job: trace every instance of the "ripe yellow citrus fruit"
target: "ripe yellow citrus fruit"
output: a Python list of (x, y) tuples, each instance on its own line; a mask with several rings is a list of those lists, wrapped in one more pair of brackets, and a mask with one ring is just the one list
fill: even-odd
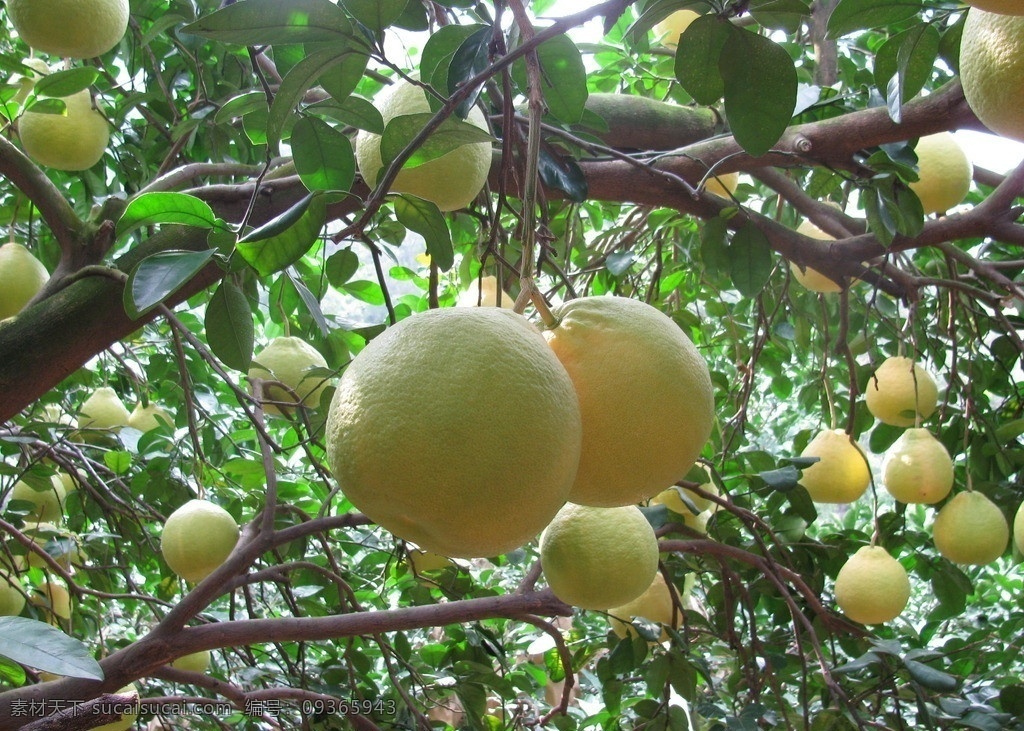
[(605, 609), (626, 604), (637, 598), (651, 585), (658, 570), (658, 543), (653, 529), (638, 507), (631, 505), (616, 507), (595, 507), (566, 503), (558, 512), (540, 536), (540, 556), (544, 576), (553, 593), (565, 603), (584, 609)]
[(25, 605), (25, 596), (16, 577), (7, 573), (0, 572), (0, 616), (18, 616), (22, 611)]
[[(478, 306), (491, 307), (498, 306), (498, 292), (499, 288), (497, 279), (493, 274), (479, 278), (474, 278), (469, 287), (458, 299), (457, 306)], [(500, 307), (513, 310), (515, 298), (502, 290)]]
[(104, 386), (96, 389), (81, 405), (78, 416), (78, 429), (86, 429), (118, 431), (129, 424), (130, 415), (127, 409), (114, 389), (108, 386)]
[(971, 6), (988, 12), (1012, 15), (1024, 15), (1024, 4), (1019, 0), (965, 0), (966, 4)]
[(856, 500), (866, 491), (871, 479), (870, 471), (863, 449), (845, 431), (837, 429), (827, 429), (818, 433), (807, 445), (801, 453), (801, 457), (818, 457), (819, 461), (803, 469), (799, 482), (808, 492), (813, 501), (821, 503), (850, 503)]
[(946, 498), (951, 490), (954, 482), (954, 472), (952, 460), (944, 445), (925, 428), (911, 428), (906, 430), (888, 450), (882, 469), (885, 489), (897, 500), (904, 503), (934, 504)]
[(0, 246), (0, 319), (17, 315), (25, 306), (43, 287), (49, 279), (49, 273), (41, 262), (22, 244), (10, 242)]
[(705, 185), (705, 190), (709, 192), (724, 198), (729, 198), (735, 191), (738, 185), (739, 174), (735, 172), (709, 177)]
[(1013, 538), (1018, 551), (1024, 554), (1024, 503), (1022, 503), (1016, 512), (1013, 523)]
[(915, 148), (918, 159), (918, 181), (908, 184), (920, 200), (925, 214), (944, 212), (961, 203), (969, 192), (974, 168), (962, 148), (951, 132), (941, 132), (920, 138)]
[(653, 26), (653, 32), (655, 40), (659, 41), (667, 47), (674, 50), (677, 46), (680, 35), (686, 30), (693, 21), (700, 17), (698, 13), (688, 9), (683, 9), (674, 12)]
[[(683, 487), (673, 486), (663, 491), (651, 499), (651, 503), (662, 504), (672, 511), (681, 515), (697, 513), (717, 509), (717, 504), (693, 490)], [(706, 493), (713, 495), (720, 495), (717, 486), (712, 482), (707, 482), (700, 485), (699, 489)]]
[[(80, 545), (78, 536), (72, 532), (59, 528), (51, 523), (44, 522), (33, 525), (25, 530), (26, 535), (32, 538), (35, 543), (40, 546), (60, 565), (69, 570), (75, 566), (82, 566), (85, 561), (85, 554)], [(42, 567), (47, 566), (46, 561), (35, 552), (28, 552), (26, 558), (26, 564), (30, 567)]]
[[(276, 337), (262, 350), (254, 356), (254, 361), (248, 372), (249, 378), (267, 381), (277, 381), (287, 386), (297, 394), (306, 408), (315, 408), (319, 406), (321, 395), (330, 383), (328, 377), (324, 372), (328, 367), (327, 361), (319, 351), (302, 339), (294, 336)], [(298, 403), (289, 392), (279, 386), (264, 384), (264, 409), (267, 414), (280, 415), (291, 408), (289, 404)]]
[(1009, 526), (1000, 508), (981, 492), (965, 491), (953, 496), (939, 511), (932, 526), (933, 540), (941, 555), (954, 563), (976, 565), (982, 565), (990, 563), (1000, 556), (1006, 548), (1009, 537)]
[(406, 557), (408, 562), (414, 573), (419, 574), (424, 572), (441, 570), (449, 567), (453, 565), (452, 559), (432, 552), (426, 551), (416, 548), (411, 548), (408, 552)]
[[(473, 142), (461, 145), (441, 156), (414, 167), (406, 167), (397, 175), (390, 188), (392, 192), (408, 193), (435, 203), (441, 211), (451, 211), (467, 207), (483, 189), (490, 169), (492, 153), (490, 142)], [(429, 113), (430, 109), (425, 91), (418, 85), (403, 80), (395, 83), (378, 94), (374, 102), (386, 125), (394, 118), (406, 115)], [(382, 171), (383, 164), (380, 150), (381, 136), (363, 131), (356, 136), (356, 160), (359, 172), (369, 187), (374, 187)], [(464, 121), (483, 130), (487, 130), (486, 116), (475, 106)]]
[(171, 666), (176, 669), (189, 671), (193, 672), (204, 673), (209, 669), (211, 661), (211, 655), (209, 649), (182, 656), (172, 661)]
[(33, 49), (58, 56), (76, 58), (91, 58), (105, 53), (117, 45), (126, 32), (129, 16), (129, 0), (7, 0), (7, 10), (9, 18), (21, 38)]
[(109, 143), (110, 129), (103, 115), (93, 107), (92, 97), (87, 89), (62, 98), (66, 106), (64, 113), (49, 113), (26, 111), (18, 120), (18, 135), (27, 155), (40, 165), (63, 171), (82, 171), (90, 168), (100, 161)]
[(44, 582), (34, 591), (30, 597), (31, 602), (40, 609), (47, 621), (52, 624), (59, 624), (61, 620), (71, 620), (73, 604), (69, 591), (63, 585), (53, 582)]
[(26, 100), (33, 89), (37, 79), (50, 73), (50, 66), (43, 60), (39, 58), (31, 57), (22, 60), (22, 64), (32, 70), (29, 74), (16, 77), (15, 82), (19, 85), (19, 90), (12, 99), (20, 105)]
[(834, 591), (837, 603), (847, 617), (863, 624), (877, 624), (887, 622), (899, 616), (908, 603), (911, 591), (909, 578), (904, 567), (881, 546), (862, 546), (841, 568), (835, 580)]
[[(134, 702), (124, 708), (124, 712), (120, 720), (99, 726), (95, 727), (92, 731), (126, 731), (132, 727), (137, 719), (139, 714), (138, 695), (136, 686), (132, 683), (116, 692), (117, 695), (122, 695), (131, 694), (135, 696)], [(123, 710), (118, 706), (117, 711)]]
[(239, 528), (232, 515), (219, 506), (207, 500), (193, 499), (175, 510), (166, 520), (161, 535), (161, 552), (169, 567), (180, 577), (191, 582), (199, 582), (224, 563), (236, 545), (239, 535)]
[(583, 442), (578, 474), (569, 499), (580, 504), (607, 507), (634, 504), (651, 497), (685, 477), (707, 441), (715, 418), (712, 386), (707, 364), (688, 337), (671, 318), (650, 305), (635, 299), (605, 296), (574, 299), (552, 309), (558, 325), (545, 331), (549, 344), (569, 374), (578, 394), (583, 423)]
[(973, 8), (968, 11), (962, 34), (960, 50), (960, 78), (968, 105), (984, 125), (995, 134), (1024, 141), (1024, 107), (1018, 101), (1024, 94), (1024, 15), (1006, 15)]
[(343, 373), (328, 415), (326, 438), (328, 459), (341, 489), (354, 506), (391, 533), (428, 551), (456, 558), (491, 557), (510, 551), (535, 538), (567, 499), (579, 462), (581, 433), (579, 408), (571, 380), (536, 328), (522, 316), (501, 308), (441, 308), (416, 314), (387, 329), (360, 352)]
[[(811, 291), (821, 293), (836, 293), (842, 290), (839, 284), (820, 272), (810, 267), (802, 267), (793, 262), (789, 263), (791, 273), (798, 283)], [(825, 232), (809, 220), (804, 220), (795, 231), (809, 237), (820, 240), (834, 240), (833, 236)]]
[(882, 362), (867, 383), (865, 391), (866, 406), (875, 417), (884, 423), (900, 427), (915, 426), (915, 413), (923, 420), (931, 416), (937, 406), (938, 390), (935, 382), (927, 371), (909, 358), (895, 355)]
[(153, 401), (145, 405), (140, 401), (136, 405), (129, 416), (128, 426), (143, 432), (150, 431), (166, 424), (174, 425), (174, 421), (167, 411)]
[(620, 637), (634, 636), (638, 633), (630, 622), (636, 618), (641, 618), (653, 623), (663, 625), (660, 641), (664, 642), (669, 639), (668, 627), (675, 629), (680, 626), (682, 619), (682, 609), (675, 609), (673, 595), (661, 573), (657, 572), (650, 586), (637, 598), (621, 606), (609, 609), (608, 613), (612, 630)]
[(15, 484), (11, 492), (10, 499), (31, 502), (36, 507), (28, 517), (33, 523), (58, 521), (63, 515), (63, 506), (66, 495), (64, 484), (61, 479), (55, 475), (46, 487), (38, 490), (27, 482), (20, 480)]

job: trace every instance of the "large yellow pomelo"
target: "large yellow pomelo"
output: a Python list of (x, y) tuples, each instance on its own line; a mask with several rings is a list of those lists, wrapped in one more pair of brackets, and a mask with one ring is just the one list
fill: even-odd
[(103, 386), (96, 389), (81, 405), (78, 416), (78, 429), (85, 429), (118, 431), (129, 424), (130, 414), (113, 387)]
[(931, 416), (937, 406), (938, 390), (934, 380), (924, 368), (909, 358), (895, 355), (883, 361), (869, 380), (865, 389), (865, 399), (868, 410), (880, 421), (893, 426), (908, 427), (915, 425), (915, 413), (923, 420)]
[(1024, 2), (1021, 0), (964, 0), (968, 5), (988, 12), (1012, 15), (1024, 15)]
[(800, 457), (818, 457), (819, 461), (803, 469), (799, 484), (805, 487), (813, 501), (821, 503), (850, 503), (858, 499), (870, 485), (871, 475), (865, 455), (861, 447), (843, 430), (826, 429), (821, 431), (810, 441), (802, 452)]
[(960, 52), (960, 78), (968, 105), (987, 128), (996, 134), (1024, 142), (1024, 106), (1019, 102), (1024, 96), (1024, 15), (1005, 15), (972, 8), (968, 12), (961, 39)]
[[(295, 336), (283, 336), (272, 339), (266, 347), (256, 354), (248, 373), (248, 378), (280, 382), (294, 391), (305, 407), (314, 409), (319, 406), (321, 395), (330, 383), (323, 371), (329, 367), (323, 355), (307, 342)], [(267, 414), (280, 415), (291, 408), (288, 404), (298, 403), (288, 391), (278, 386), (266, 384), (263, 391), (264, 410)]]
[(1016, 512), (1013, 523), (1013, 536), (1014, 542), (1019, 552), (1024, 554), (1024, 503), (1021, 503)]
[(664, 625), (659, 640), (663, 642), (669, 639), (668, 627), (675, 629), (680, 626), (682, 619), (682, 608), (676, 608), (672, 592), (661, 573), (656, 571), (654, 579), (648, 588), (637, 598), (623, 605), (609, 609), (608, 613), (612, 630), (621, 638), (638, 634), (631, 623), (633, 619), (640, 618), (656, 624)]
[(709, 192), (724, 198), (729, 198), (735, 191), (738, 185), (739, 176), (738, 172), (731, 172), (709, 177), (705, 185), (705, 190)]
[(918, 181), (908, 184), (920, 200), (925, 214), (944, 212), (961, 203), (969, 192), (974, 168), (962, 148), (951, 132), (941, 132), (920, 138), (915, 148), (918, 159)]
[(654, 25), (652, 29), (655, 40), (660, 42), (667, 47), (674, 50), (677, 46), (680, 35), (700, 16), (697, 12), (687, 9), (683, 9), (674, 12)]
[[(674, 486), (663, 491), (651, 499), (652, 503), (665, 505), (669, 509), (681, 515), (700, 513), (710, 510), (717, 510), (718, 504), (689, 488)], [(714, 482), (707, 482), (700, 485), (699, 489), (706, 493), (717, 496), (720, 492)]]
[(976, 565), (990, 564), (1006, 550), (1009, 537), (1009, 526), (1000, 508), (982, 493), (974, 491), (959, 492), (939, 510), (932, 527), (933, 540), (941, 555), (954, 563)]
[(22, 244), (10, 242), (0, 246), (0, 319), (17, 315), (25, 306), (43, 287), (49, 279), (49, 273), (41, 262)]
[(40, 609), (47, 622), (58, 626), (62, 620), (70, 620), (73, 606), (70, 594), (66, 587), (55, 582), (43, 582), (35, 590), (30, 597), (31, 602)]
[(211, 654), (209, 650), (203, 650), (197, 652), (182, 656), (172, 661), (171, 666), (176, 669), (200, 673), (204, 673), (209, 669), (211, 661)]
[(540, 544), (541, 563), (545, 579), (554, 594), (565, 603), (584, 609), (605, 609), (626, 604), (640, 596), (651, 584), (658, 569), (658, 544), (653, 528), (636, 505), (616, 507), (595, 507), (566, 503), (558, 512), (541, 535)]
[(87, 89), (62, 98), (66, 106), (63, 113), (48, 113), (27, 111), (18, 119), (18, 135), (27, 155), (40, 165), (63, 171), (82, 171), (90, 168), (100, 161), (109, 143), (110, 129), (103, 115), (93, 107), (92, 97)]
[[(406, 168), (399, 172), (389, 189), (393, 192), (408, 193), (433, 202), (443, 211), (457, 210), (468, 206), (484, 188), (491, 165), (492, 152), (490, 142), (472, 142), (458, 147), (437, 158), (412, 168)], [(380, 92), (374, 100), (375, 105), (382, 115), (385, 125), (396, 117), (431, 112), (424, 88), (402, 79)], [(382, 160), (380, 150), (381, 136), (361, 130), (356, 139), (356, 161), (360, 174), (370, 187), (374, 187), (382, 171)], [(474, 106), (465, 121), (483, 130), (487, 130), (486, 116)]]
[(25, 605), (25, 595), (16, 577), (10, 574), (4, 572), (0, 572), (0, 616), (17, 616), (21, 613)]
[(897, 500), (904, 503), (934, 504), (946, 498), (951, 490), (954, 482), (954, 472), (952, 460), (944, 445), (925, 428), (910, 428), (905, 431), (888, 450), (882, 469), (885, 489)]
[(887, 622), (897, 617), (907, 605), (912, 590), (905, 568), (881, 546), (862, 546), (841, 568), (835, 580), (834, 591), (837, 603), (842, 611), (852, 620), (865, 624), (877, 624)]
[(66, 495), (66, 491), (62, 480), (54, 475), (44, 489), (37, 490), (34, 486), (22, 480), (17, 481), (11, 492), (10, 499), (30, 502), (36, 507), (29, 516), (33, 523), (58, 521), (63, 515), (63, 506)]
[(151, 401), (145, 405), (140, 401), (135, 406), (129, 416), (128, 426), (143, 432), (150, 431), (166, 424), (174, 425), (174, 420), (166, 410), (156, 403)]
[(169, 567), (179, 576), (187, 581), (198, 582), (205, 578), (223, 563), (235, 547), (239, 536), (239, 527), (231, 514), (219, 506), (207, 500), (193, 499), (175, 510), (166, 520), (161, 533), (161, 552)]
[[(843, 289), (839, 284), (820, 272), (810, 267), (802, 267), (791, 261), (789, 265), (792, 276), (803, 286), (810, 291), (821, 293), (838, 293)], [(809, 220), (804, 220), (795, 231), (809, 237), (820, 240), (834, 240), (833, 236), (825, 232)]]
[[(467, 290), (461, 294), (458, 299), (457, 306), (478, 306), (491, 307), (498, 306), (498, 295), (499, 287), (496, 276), (491, 275), (473, 279)], [(508, 309), (513, 309), (516, 299), (502, 289), (500, 307)]]
[(77, 58), (91, 58), (105, 53), (117, 45), (126, 32), (129, 16), (129, 0), (9, 0), (6, 5), (9, 19), (21, 38), (33, 49), (58, 56)]
[(709, 438), (715, 416), (712, 386), (707, 364), (688, 337), (671, 318), (650, 305), (635, 299), (605, 296), (574, 299), (552, 309), (558, 325), (544, 331), (549, 344), (570, 375), (578, 395), (583, 422), (583, 442), (579, 470), (569, 499), (580, 504), (606, 507), (633, 504), (657, 494), (686, 475)]
[(549, 522), (568, 497), (579, 461), (581, 433), (580, 412), (571, 380), (536, 328), (522, 316), (505, 309), (473, 307), (432, 310), (416, 314), (387, 329), (360, 352), (344, 372), (332, 402), (325, 433), (329, 461), (341, 489), (353, 505), (390, 532), (430, 552), (458, 558), (489, 557), (510, 551), (533, 539)]
[(135, 696), (134, 702), (126, 703), (124, 708), (117, 707), (112, 710), (123, 711), (122, 719), (93, 728), (92, 731), (126, 731), (133, 726), (139, 715), (138, 694), (136, 686), (133, 682), (127, 686), (116, 691), (116, 695), (124, 695), (131, 694)]

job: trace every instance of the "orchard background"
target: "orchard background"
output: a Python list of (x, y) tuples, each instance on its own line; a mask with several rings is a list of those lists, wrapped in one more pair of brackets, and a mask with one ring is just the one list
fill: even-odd
[[(913, 192), (915, 140), (943, 130), (981, 129), (955, 76), (965, 7), (953, 2), (867, 0), (603, 3), (562, 16), (547, 2), (239, 0), (235, 3), (135, 0), (126, 37), (103, 57), (70, 64), (93, 89), (114, 135), (102, 162), (81, 174), (42, 169), (22, 154), (10, 124), (0, 140), (0, 210), (10, 238), (29, 247), (53, 275), (39, 298), (0, 330), (0, 496), (20, 479), (46, 481), (59, 469), (75, 479), (62, 522), (38, 541), (19, 504), (0, 514), (3, 556), (28, 594), (49, 580), (67, 585), (74, 609), (47, 626), (45, 602), (29, 604), (18, 621), (0, 620), (0, 729), (83, 729), (106, 718), (45, 719), (71, 701), (96, 703), (134, 681), (150, 728), (461, 728), (998, 729), (1023, 727), (1021, 572), (1013, 545), (991, 566), (960, 567), (938, 556), (929, 536), (935, 507), (897, 505), (878, 484), (849, 508), (814, 505), (798, 482), (802, 447), (823, 427), (848, 428), (868, 451), (873, 469), (903, 430), (875, 422), (861, 396), (876, 365), (890, 355), (910, 354), (937, 376), (940, 407), (925, 423), (955, 458), (956, 488), (983, 491), (1012, 519), (1021, 501), (1023, 228), (1019, 222), (1024, 165), (1002, 175), (976, 166), (968, 200), (947, 215), (925, 217)], [(385, 326), (428, 308), (451, 306), (481, 273), (496, 275), (513, 298), (535, 285), (549, 302), (602, 293), (645, 300), (669, 314), (694, 341), (712, 370), (719, 419), (702, 458), (721, 494), (704, 536), (655, 507), (647, 512), (662, 538), (662, 569), (681, 591), (693, 586), (681, 625), (663, 645), (613, 634), (602, 612), (573, 612), (538, 582), (535, 543), (504, 556), (415, 572), (399, 543), (352, 509), (324, 464), (324, 407), (289, 418), (267, 417), (249, 395), (246, 373), (254, 350), (280, 334), (301, 335), (324, 355), (332, 378)], [(350, 140), (357, 128), (382, 131), (369, 102), (390, 76), (414, 74), (448, 84), (436, 123), (475, 102), (488, 114), (495, 142), (489, 186), (470, 208), (449, 214), (366, 187), (356, 173)], [(223, 505), (243, 526), (241, 546), (210, 580), (189, 587), (171, 572), (158, 553), (161, 524), (177, 507), (198, 495)], [(831, 585), (846, 558), (873, 539), (903, 563), (914, 587), (909, 608), (895, 621), (866, 629), (836, 612)], [(112, 386), (128, 406), (153, 400), (174, 423), (86, 441), (67, 419), (100, 386)], [(687, 5), (741, 31), (721, 54), (684, 42), (676, 55), (649, 32), (656, 20)], [(8, 118), (28, 50), (5, 22), (0, 28)], [(840, 294), (817, 295), (794, 282), (787, 261), (813, 267), (846, 285)], [(712, 174), (742, 173), (729, 199), (702, 190)], [(176, 657), (213, 650), (205, 674), (167, 667)], [(794, 231), (804, 218), (838, 238), (828, 247)], [(575, 43), (572, 31), (595, 19), (605, 31), (600, 41)], [(224, 713), (183, 713), (215, 700)], [(413, 134), (391, 140), (408, 157)], [(39, 670), (66, 677), (40, 683)]]

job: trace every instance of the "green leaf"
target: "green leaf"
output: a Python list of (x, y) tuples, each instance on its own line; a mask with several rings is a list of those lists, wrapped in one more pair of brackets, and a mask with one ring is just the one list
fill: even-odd
[(0, 655), (0, 679), (9, 685), (17, 687), (25, 684), (27, 677), (25, 670), (18, 664)]
[(713, 105), (724, 95), (725, 85), (719, 65), (719, 61), (726, 43), (735, 29), (730, 22), (713, 15), (702, 15), (693, 22), (682, 35), (676, 52), (675, 63), (675, 75), (685, 91), (700, 105)]
[(443, 215), (434, 203), (409, 195), (402, 194), (395, 201), (395, 209), (398, 220), (407, 228), (419, 234), (425, 239), (427, 252), (441, 271), (447, 271), (454, 263), (454, 253), (450, 232)]
[[(587, 86), (587, 73), (580, 51), (568, 36), (559, 35), (538, 46), (537, 53), (541, 69), (542, 92), (547, 110), (557, 119), (569, 125), (581, 121), (589, 93)], [(528, 80), (525, 61), (520, 59), (513, 66), (513, 79), (523, 94), (527, 94)]]
[(82, 642), (45, 623), (21, 617), (0, 617), (0, 655), (19, 663), (44, 671), (64, 676), (100, 680), (104, 678), (102, 669)]
[(290, 44), (341, 40), (352, 37), (352, 25), (344, 11), (329, 0), (239, 0), (181, 28), (180, 32), (197, 35), (222, 42), (252, 46), (259, 45)]
[(329, 283), (335, 288), (339, 288), (355, 274), (359, 266), (359, 259), (357, 254), (350, 249), (343, 249), (328, 257), (325, 266), (325, 272)]
[(797, 76), (793, 62), (787, 51), (773, 41), (756, 33), (731, 26), (732, 30), (723, 47), (719, 66), (724, 85), (724, 107), (729, 126), (737, 142), (752, 156), (764, 155), (779, 140), (791, 121), (797, 100)]
[(88, 88), (95, 83), (100, 76), (99, 70), (93, 67), (78, 67), (70, 69), (51, 73), (38, 79), (35, 84), (34, 89), (35, 94), (42, 96), (59, 97), (66, 97)]
[(701, 257), (706, 271), (711, 274), (728, 272), (730, 263), (727, 238), (728, 224), (725, 218), (718, 217), (706, 220), (700, 229), (701, 245)]
[(589, 193), (588, 183), (582, 170), (574, 158), (568, 155), (557, 155), (551, 148), (543, 147), (540, 152), (538, 163), (538, 170), (541, 180), (546, 187), (562, 191), (572, 202), (581, 203), (587, 200)]
[(326, 221), (326, 198), (321, 192), (313, 192), (271, 221), (251, 232), (236, 244), (236, 251), (262, 276), (267, 276), (288, 266), (302, 257), (316, 241)]
[(876, 55), (875, 68), (875, 84), (885, 93), (891, 118), (896, 122), (900, 122), (902, 105), (917, 95), (931, 77), (941, 41), (940, 32), (931, 24), (922, 24), (894, 36), (881, 47)]
[[(490, 45), (494, 35), (493, 28), (489, 26), (484, 26), (466, 38), (455, 51), (444, 75), (443, 84), (439, 73), (445, 70), (443, 66), (439, 66), (430, 80), (436, 89), (443, 89), (450, 96), (461, 86), (487, 68), (490, 63)], [(465, 119), (479, 96), (480, 88), (478, 87), (454, 108), (456, 118)], [(436, 109), (438, 102), (427, 95), (432, 109)]]
[(958, 688), (959, 682), (956, 677), (915, 660), (904, 658), (903, 662), (910, 676), (918, 683), (928, 689), (943, 692), (950, 692)]
[(142, 260), (129, 276), (124, 292), (124, 307), (131, 318), (136, 319), (165, 300), (193, 278), (209, 262), (216, 252), (212, 248), (204, 251), (166, 251), (151, 255)]
[(767, 28), (785, 31), (789, 33), (796, 33), (809, 13), (808, 3), (803, 0), (754, 0), (750, 6), (750, 13), (759, 24)]
[(351, 51), (341, 56), (335, 64), (324, 71), (319, 78), (319, 84), (336, 102), (342, 102), (348, 99), (360, 81), (364, 77), (369, 58), (367, 54), (361, 51)]
[(155, 192), (142, 194), (130, 200), (116, 225), (116, 236), (120, 237), (139, 227), (161, 224), (177, 224), (201, 228), (221, 228), (225, 226), (217, 217), (210, 206), (203, 200), (184, 193), (170, 192)]
[(1002, 710), (1015, 716), (1024, 716), (1024, 685), (1014, 684), (1016, 685), (1008, 685), (999, 690), (999, 702)]
[(329, 117), (347, 125), (376, 134), (382, 134), (384, 129), (384, 122), (380, 113), (372, 103), (359, 97), (350, 96), (341, 102), (329, 100), (312, 105), (306, 108), (308, 112)]
[(921, 0), (907, 0), (895, 3), (890, 0), (841, 0), (830, 15), (827, 25), (827, 36), (831, 39), (835, 39), (858, 30), (876, 28), (907, 20), (917, 15), (921, 10)]
[[(403, 165), (404, 169), (414, 168), (448, 153), (466, 144), (492, 141), (490, 134), (472, 124), (449, 117), (415, 150), (408, 156)], [(434, 115), (427, 112), (394, 117), (387, 125), (381, 139), (380, 147), (383, 166), (386, 168), (409, 144), (420, 132)]]
[(359, 22), (374, 31), (381, 31), (395, 23), (404, 13), (408, 0), (341, 0), (341, 5)]
[(222, 281), (211, 297), (205, 312), (205, 329), (206, 339), (213, 353), (227, 366), (243, 372), (247, 371), (251, 363), (254, 349), (254, 331), (253, 314), (249, 302), (241, 288), (230, 277)]
[(764, 234), (752, 223), (748, 221), (734, 234), (728, 249), (730, 276), (737, 289), (745, 296), (752, 297), (759, 294), (769, 279), (772, 268), (771, 248)]
[(448, 89), (448, 70), (454, 55), (466, 40), (482, 30), (489, 30), (490, 26), (478, 24), (468, 25), (450, 25), (440, 28), (429, 37), (424, 45), (420, 65), (420, 78), (440, 89)]
[(353, 148), (348, 137), (324, 121), (314, 117), (306, 117), (299, 120), (292, 131), (290, 143), (296, 170), (307, 189), (311, 191), (321, 190), (348, 191), (353, 183), (355, 175), (355, 162)]
[(797, 486), (800, 478), (800, 472), (794, 465), (787, 465), (778, 469), (760, 472), (758, 475), (766, 484), (774, 490), (785, 492), (791, 490)]

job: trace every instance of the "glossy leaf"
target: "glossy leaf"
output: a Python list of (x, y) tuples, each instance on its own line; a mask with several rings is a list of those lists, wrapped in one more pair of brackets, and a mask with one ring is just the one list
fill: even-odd
[(719, 61), (726, 43), (736, 29), (729, 22), (712, 15), (704, 15), (694, 21), (682, 35), (676, 52), (675, 65), (675, 75), (685, 91), (699, 104), (708, 105), (715, 104), (725, 94), (725, 83), (719, 67)]
[(133, 318), (137, 318), (164, 301), (198, 274), (210, 261), (216, 252), (212, 248), (204, 251), (166, 251), (151, 255), (142, 260), (129, 276), (124, 292), (124, 303), (126, 312)]
[(350, 96), (343, 101), (329, 100), (308, 106), (306, 111), (331, 118), (360, 130), (364, 130), (377, 134), (382, 134), (384, 129), (384, 122), (380, 113), (371, 102), (356, 96)]
[(206, 339), (214, 355), (226, 365), (240, 371), (247, 371), (252, 360), (254, 348), (254, 331), (253, 314), (249, 302), (241, 288), (230, 278), (225, 278), (214, 292), (206, 308), (204, 319)]
[(861, 29), (876, 28), (906, 20), (918, 14), (921, 8), (921, 0), (907, 0), (903, 2), (894, 3), (889, 0), (841, 0), (830, 15), (827, 25), (828, 37), (834, 39)]
[[(404, 162), (402, 168), (414, 168), (448, 153), (466, 144), (485, 142), (491, 142), (493, 138), (485, 131), (472, 124), (448, 117)], [(395, 117), (388, 123), (382, 136), (380, 146), (382, 161), (385, 167), (401, 153), (423, 129), (434, 115), (430, 113), (420, 113)]]
[(588, 184), (585, 175), (575, 159), (567, 155), (557, 153), (552, 149), (545, 147), (540, 152), (538, 164), (539, 175), (544, 185), (550, 188), (561, 191), (571, 200), (575, 202), (582, 202), (587, 199), (589, 192)]
[(177, 224), (202, 228), (220, 228), (224, 225), (217, 217), (210, 206), (204, 201), (188, 194), (172, 192), (155, 192), (139, 195), (131, 200), (116, 225), (116, 235), (120, 237), (139, 227), (163, 224)]
[(34, 89), (35, 93), (40, 96), (63, 97), (68, 96), (87, 88), (94, 84), (100, 75), (99, 69), (91, 67), (78, 67), (70, 69), (51, 73), (38, 79), (35, 84)]
[[(431, 76), (431, 83), (437, 88), (445, 89), (449, 97), (463, 85), (487, 68), (490, 62), (490, 44), (493, 39), (494, 31), (490, 26), (483, 26), (463, 40), (452, 56), (447, 71), (443, 86), (439, 85), (441, 79), (436, 76)], [(477, 100), (482, 87), (478, 87), (455, 107), (454, 114), (457, 118), (465, 119)], [(433, 109), (437, 107), (437, 100), (431, 100)]]
[(183, 27), (180, 32), (197, 35), (227, 43), (258, 45), (291, 44), (341, 40), (352, 36), (352, 25), (342, 9), (328, 0), (239, 0)]
[(281, 270), (298, 260), (317, 241), (326, 219), (326, 201), (323, 194), (314, 192), (271, 221), (245, 236), (236, 246), (238, 252), (260, 275), (265, 276)]
[(27, 666), (59, 675), (96, 680), (102, 680), (104, 676), (102, 669), (82, 642), (45, 623), (26, 618), (5, 616), (0, 618), (0, 655)]
[(374, 31), (381, 31), (395, 23), (404, 13), (408, 0), (341, 0), (341, 5), (359, 22)]
[[(541, 69), (542, 92), (545, 104), (550, 114), (564, 123), (573, 124), (581, 120), (589, 93), (587, 87), (587, 73), (579, 49), (567, 36), (558, 36), (540, 45), (536, 50)], [(513, 78), (523, 94), (527, 94), (528, 84), (525, 61), (517, 61), (513, 68)]]
[(770, 276), (772, 268), (772, 258), (771, 249), (765, 236), (754, 224), (747, 222), (735, 233), (728, 247), (731, 279), (739, 292), (745, 296), (752, 297), (760, 293)]
[(487, 30), (491, 27), (480, 23), (467, 25), (450, 25), (440, 28), (429, 37), (424, 45), (420, 65), (421, 80), (428, 81), (437, 89), (448, 89), (448, 69), (455, 54), (466, 41), (477, 33)]
[(939, 32), (933, 25), (921, 24), (895, 36), (884, 44), (876, 55), (875, 68), (875, 84), (885, 92), (890, 115), (896, 123), (900, 121), (902, 105), (917, 96), (932, 75), (941, 39)]
[(395, 201), (395, 212), (400, 223), (423, 237), (426, 243), (427, 252), (441, 271), (447, 271), (454, 263), (454, 254), (450, 232), (444, 217), (434, 203), (408, 195), (401, 195)]
[(348, 137), (324, 121), (314, 117), (306, 117), (298, 121), (293, 129), (290, 142), (296, 171), (309, 191), (321, 190), (348, 191), (353, 183), (355, 174), (355, 161), (352, 145)]

